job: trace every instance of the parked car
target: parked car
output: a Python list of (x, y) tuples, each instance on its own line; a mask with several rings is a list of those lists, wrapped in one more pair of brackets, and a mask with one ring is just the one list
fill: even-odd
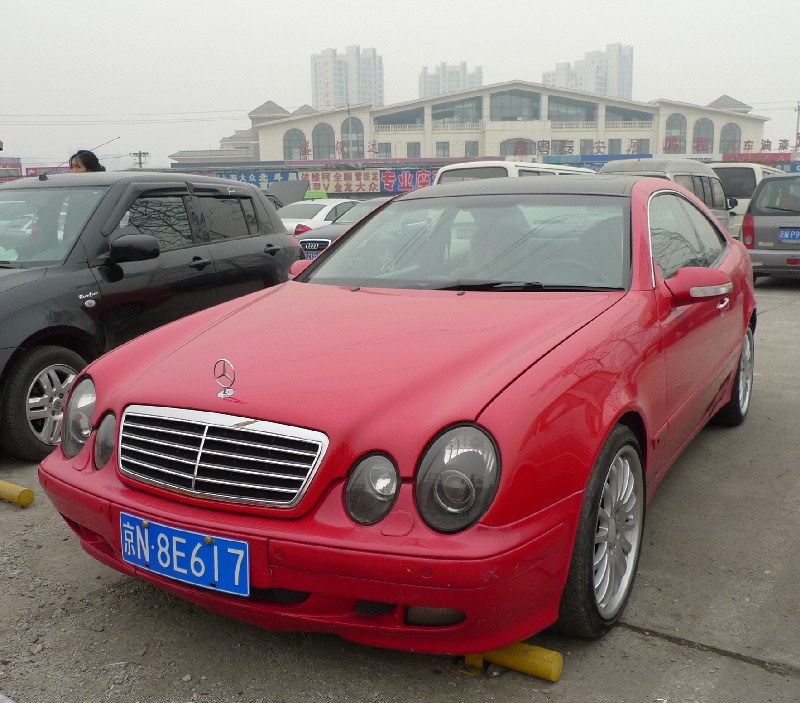
[(578, 166), (532, 162), (518, 162), (502, 160), (479, 160), (451, 164), (441, 167), (434, 178), (434, 185), (468, 180), (501, 177), (520, 177), (562, 175), (595, 175), (595, 170)]
[(749, 251), (755, 277), (768, 275), (800, 277), (800, 174), (770, 175), (762, 180), (756, 188), (742, 223), (742, 240)]
[(80, 375), (69, 396), (62, 445), (40, 464), (40, 483), (88, 553), (106, 564), (211, 610), (272, 629), (330, 632), (368, 645), (451, 654), (482, 652), (516, 642), (555, 623), (564, 633), (600, 637), (620, 618), (633, 586), (642, 545), (647, 502), (680, 452), (711, 418), (733, 426), (745, 421), (752, 393), (756, 308), (749, 257), (692, 194), (666, 179), (566, 176), (557, 178), (498, 178), (425, 188), (400, 196), (348, 231), (325, 256), (292, 265), (293, 281), (170, 324), (100, 358)]
[(351, 199), (322, 198), (316, 199), (303, 200), (288, 204), (278, 210), (278, 214), (281, 218), (287, 230), (291, 233), (297, 235), (315, 228), (321, 227), (331, 223), (359, 201)]
[(723, 226), (730, 231), (730, 212), (739, 204), (736, 199), (727, 195), (719, 177), (709, 165), (689, 158), (670, 158), (620, 159), (607, 162), (600, 169), (600, 174), (615, 174), (652, 176), (671, 180), (686, 188), (709, 207)]
[(0, 203), (17, 202), (15, 209), (30, 213), (30, 222), (22, 227), (0, 229), (0, 442), (8, 452), (24, 459), (39, 460), (58, 444), (66, 394), (74, 378), (88, 361), (144, 332), (198, 310), (288, 280), (288, 267), (301, 256), (299, 246), (286, 232), (276, 212), (256, 188), (228, 180), (187, 175), (118, 172), (50, 176), (22, 179), (0, 186)]
[(306, 259), (314, 259), (333, 242), (359, 221), (371, 213), (377, 208), (392, 199), (393, 196), (381, 196), (358, 202), (339, 216), (331, 223), (295, 236), (303, 249)]
[(709, 165), (719, 177), (726, 195), (736, 199), (737, 203), (729, 212), (729, 230), (736, 239), (741, 238), (741, 225), (756, 186), (763, 178), (768, 176), (782, 174), (783, 170), (756, 163), (732, 162), (709, 163)]

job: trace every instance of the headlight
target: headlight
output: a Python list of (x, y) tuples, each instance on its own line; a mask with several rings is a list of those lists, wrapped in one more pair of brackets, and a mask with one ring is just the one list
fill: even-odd
[(112, 413), (107, 413), (100, 422), (95, 441), (94, 450), (94, 461), (96, 470), (102, 469), (110, 460), (114, 450), (116, 437), (116, 416)]
[(452, 428), (440, 435), (432, 444), (423, 457), (416, 477), (416, 503), (423, 520), (433, 529), (446, 534), (463, 530), (476, 522), (487, 510), (495, 495), (499, 479), (499, 468), (498, 453), (493, 440), (486, 432), (475, 426), (464, 425)]
[(85, 445), (92, 432), (92, 420), (94, 413), (96, 397), (95, 388), (91, 378), (85, 376), (72, 388), (64, 416), (61, 447), (64, 454), (68, 459), (77, 455)]
[(353, 468), (345, 490), (345, 505), (348, 513), (355, 522), (365, 525), (372, 525), (383, 519), (394, 504), (400, 484), (396, 467), (388, 456), (381, 454), (372, 454), (360, 460)]

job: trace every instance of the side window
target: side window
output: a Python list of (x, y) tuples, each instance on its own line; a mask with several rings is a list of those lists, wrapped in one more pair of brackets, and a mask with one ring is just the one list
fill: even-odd
[(226, 198), (203, 196), (197, 197), (201, 226), (207, 230), (211, 241), (228, 240), (247, 237), (258, 232), (257, 222), (252, 202), (246, 198)]
[(662, 194), (651, 199), (649, 210), (649, 221), (652, 252), (657, 265), (665, 279), (672, 277), (680, 268), (691, 266), (706, 266), (706, 258), (704, 249), (687, 212), (682, 205), (683, 199), (676, 195)]
[(140, 233), (152, 235), (158, 239), (162, 251), (174, 250), (194, 244), (191, 228), (183, 196), (156, 196), (138, 198), (125, 213), (118, 224), (117, 229), (126, 227), (135, 229)]
[(726, 209), (727, 207), (726, 197), (720, 180), (712, 178), (710, 180), (712, 191), (712, 207), (718, 209)]
[(709, 180), (707, 177), (699, 176), (693, 176), (693, 191), (701, 201), (705, 203), (707, 206), (711, 207), (712, 201)]
[(682, 205), (686, 211), (699, 240), (702, 249), (704, 253), (705, 263), (704, 265), (709, 266), (714, 265), (721, 256), (726, 246), (724, 238), (702, 212), (691, 203), (687, 201), (682, 201)]
[(694, 184), (693, 184), (691, 175), (687, 175), (677, 174), (674, 178), (675, 182), (688, 190), (692, 192), (695, 192)]
[(334, 220), (349, 210), (355, 203), (347, 202), (349, 203), (343, 203), (336, 206), (331, 210), (325, 218), (326, 221), (330, 221)]

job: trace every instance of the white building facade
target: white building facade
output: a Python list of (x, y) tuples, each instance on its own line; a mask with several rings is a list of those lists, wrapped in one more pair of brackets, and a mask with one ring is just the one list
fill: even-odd
[(758, 151), (767, 118), (749, 114), (740, 108), (732, 110), (665, 100), (643, 103), (521, 81), (514, 81), (382, 107), (366, 103), (284, 117), (254, 125), (253, 133), (261, 160), (410, 159), (463, 159), (496, 157), (569, 163), (591, 162), (594, 157), (637, 154), (716, 158), (723, 154), (746, 151), (748, 143)]

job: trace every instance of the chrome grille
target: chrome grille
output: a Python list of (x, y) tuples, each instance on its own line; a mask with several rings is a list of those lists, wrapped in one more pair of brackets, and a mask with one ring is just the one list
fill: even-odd
[(324, 434), (302, 428), (228, 415), (171, 408), (132, 406), (124, 412), (119, 439), (120, 470), (123, 475), (139, 481), (182, 493), (224, 501), (292, 508), (301, 499), (326, 451), (328, 442)]

